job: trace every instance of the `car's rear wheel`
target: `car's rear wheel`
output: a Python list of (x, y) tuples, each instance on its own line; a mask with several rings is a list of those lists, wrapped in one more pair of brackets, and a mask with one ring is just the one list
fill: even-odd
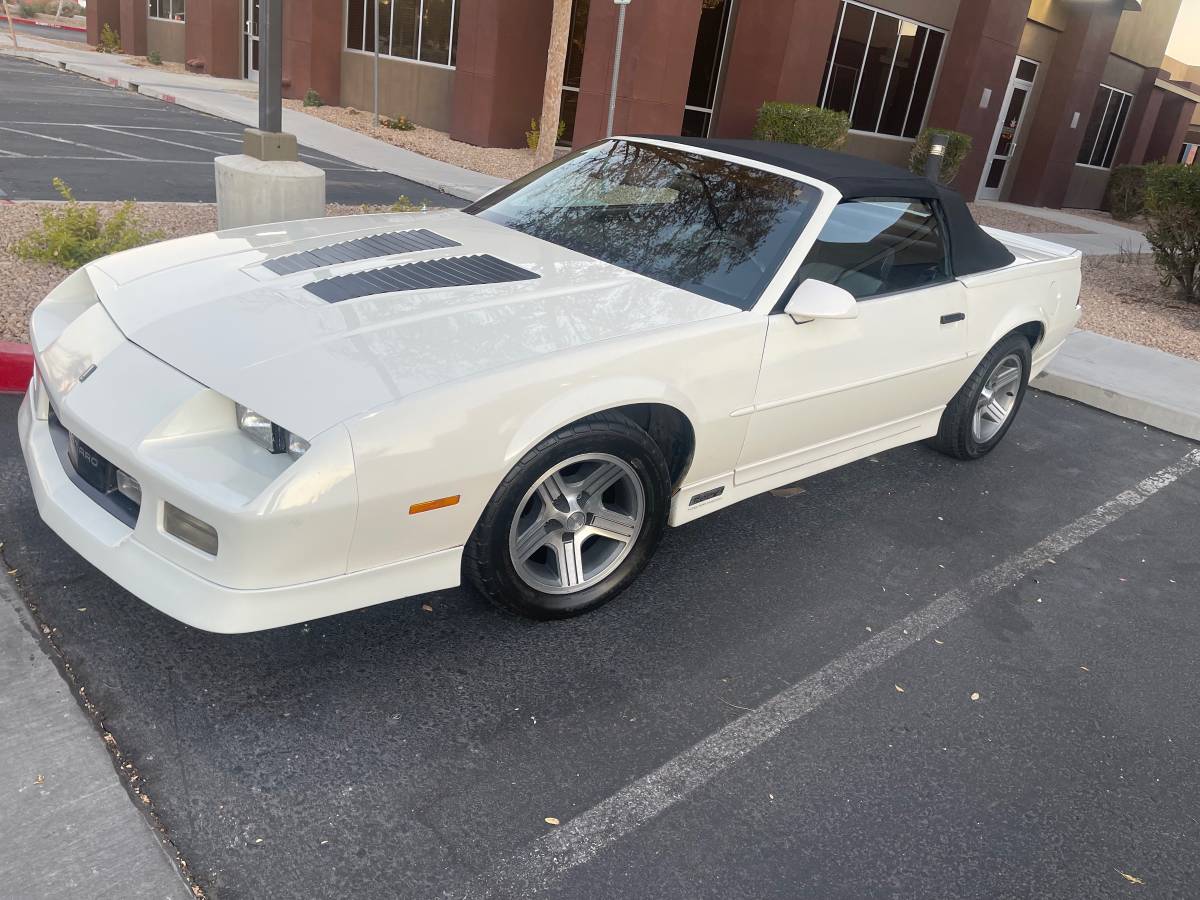
[(464, 552), (464, 577), (489, 600), (513, 612), (540, 619), (560, 618), (581, 614), (611, 600), (637, 576), (650, 557), (665, 528), (670, 495), (670, 477), (661, 452), (649, 435), (625, 416), (602, 414), (577, 423), (545, 439), (518, 462), (489, 502)]
[(932, 442), (937, 449), (958, 459), (976, 459), (986, 454), (999, 444), (1011, 426), (1026, 393), (1030, 369), (1031, 351), (1027, 337), (1015, 332), (999, 342), (982, 360), (966, 383), (945, 408), (938, 433)]

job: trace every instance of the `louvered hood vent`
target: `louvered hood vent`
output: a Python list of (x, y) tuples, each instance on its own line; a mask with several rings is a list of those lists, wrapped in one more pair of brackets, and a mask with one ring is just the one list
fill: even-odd
[(290, 275), (301, 271), (343, 263), (364, 260), (397, 254), (461, 246), (457, 242), (425, 229), (414, 229), (367, 236), (283, 256), (266, 261), (263, 265), (276, 275)]
[(356, 272), (317, 281), (305, 285), (305, 289), (330, 304), (371, 295), (405, 291), (502, 283), (536, 279), (541, 276), (490, 255), (485, 254), (425, 260), (362, 272)]

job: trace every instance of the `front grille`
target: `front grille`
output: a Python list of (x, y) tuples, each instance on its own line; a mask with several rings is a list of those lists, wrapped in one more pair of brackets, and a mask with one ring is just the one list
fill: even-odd
[(135, 527), (140, 510), (140, 503), (117, 489), (119, 468), (69, 432), (61, 422), (52, 407), (49, 416), (49, 423), (53, 444), (68, 477), (79, 489), (106, 511), (131, 528)]
[(490, 255), (485, 254), (425, 260), (327, 278), (305, 285), (305, 289), (329, 303), (335, 303), (364, 296), (405, 291), (502, 283), (540, 278), (537, 274)]
[(290, 275), (301, 271), (343, 263), (399, 254), (459, 246), (458, 242), (423, 228), (372, 235), (286, 255), (268, 260), (262, 264), (270, 271), (279, 275)]

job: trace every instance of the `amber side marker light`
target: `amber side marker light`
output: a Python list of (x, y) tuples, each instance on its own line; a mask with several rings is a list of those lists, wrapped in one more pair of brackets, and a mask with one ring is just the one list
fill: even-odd
[(411, 505), (409, 509), (409, 514), (413, 515), (425, 512), (448, 507), (458, 504), (461, 495), (455, 495), (447, 497), (423, 502)]

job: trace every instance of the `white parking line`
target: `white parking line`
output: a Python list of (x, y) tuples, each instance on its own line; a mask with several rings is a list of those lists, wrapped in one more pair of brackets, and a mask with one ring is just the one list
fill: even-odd
[(0, 130), (21, 134), (47, 141), (85, 148), (103, 153), (114, 154), (132, 160), (144, 161), (143, 157), (138, 156), (111, 149), (66, 139), (4, 126), (0, 126)]
[(1086, 540), (1186, 474), (1200, 467), (1200, 449), (1192, 452), (975, 579), (963, 589), (950, 591), (743, 715), (622, 790), (535, 841), (527, 850), (500, 860), (465, 887), (448, 890), (444, 897), (478, 898), (499, 894), (524, 897), (542, 890), (565, 872), (586, 862), (699, 789), (786, 728), (812, 713), (863, 677), (979, 604)]

